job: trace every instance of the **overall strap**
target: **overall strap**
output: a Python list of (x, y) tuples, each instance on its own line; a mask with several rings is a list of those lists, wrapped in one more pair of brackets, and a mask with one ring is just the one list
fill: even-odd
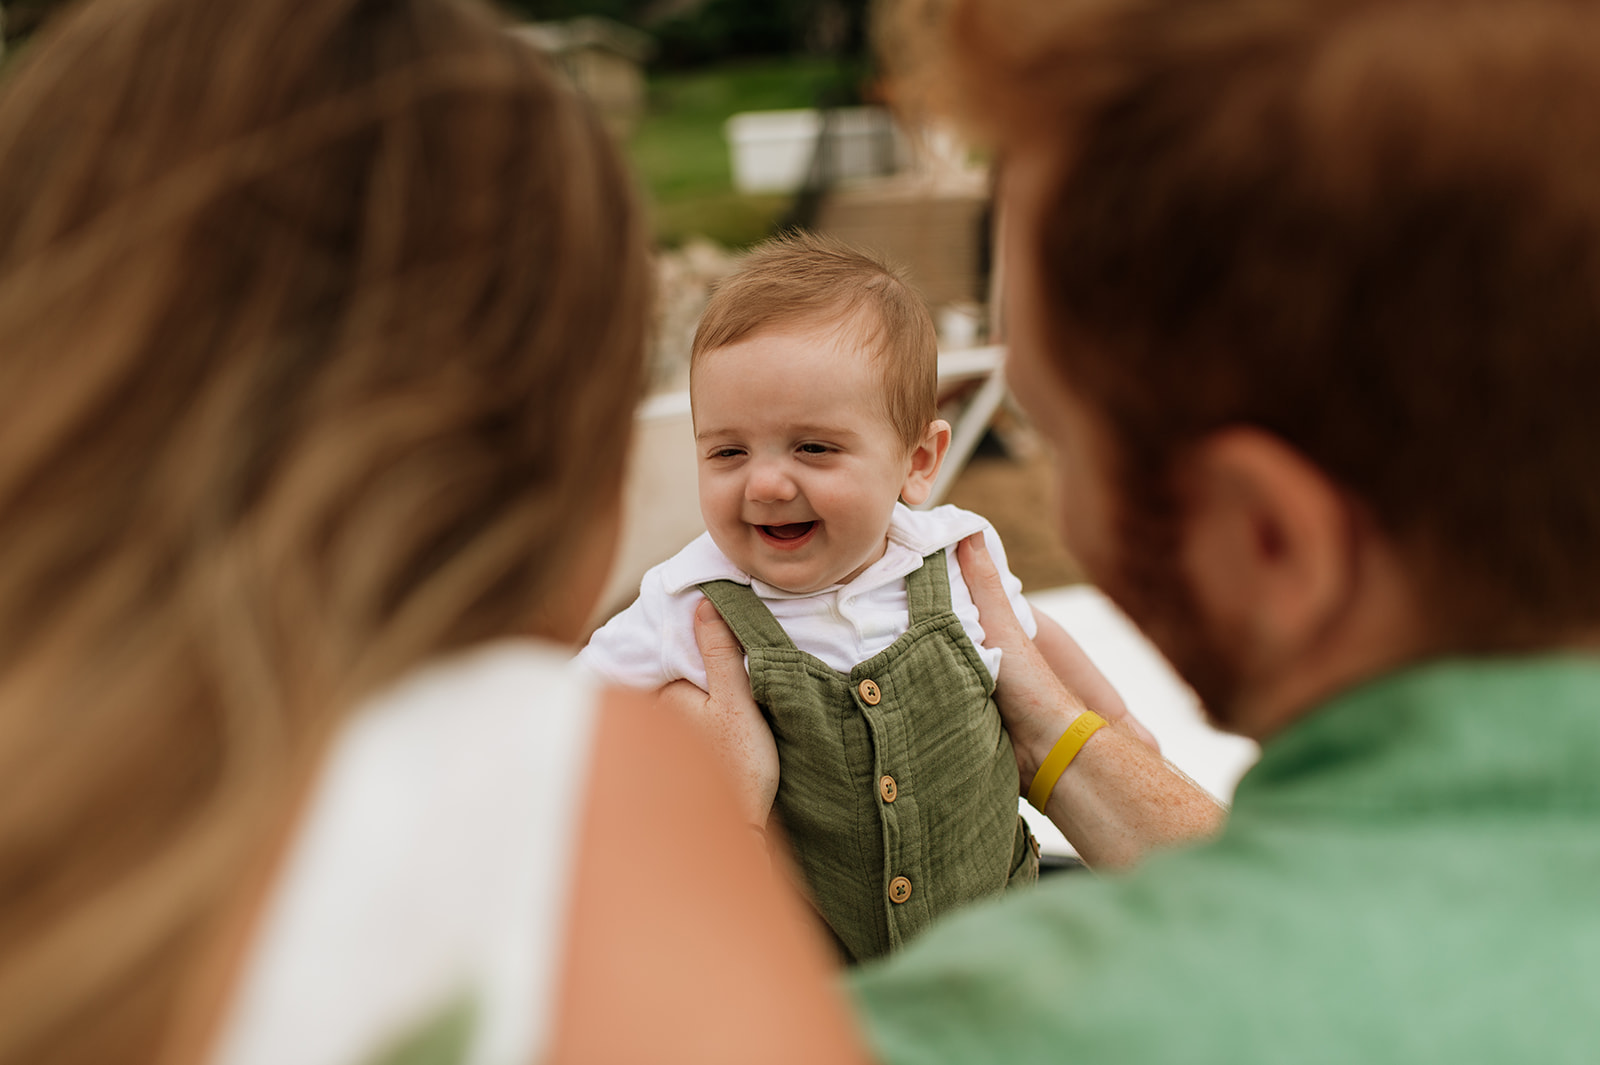
[(914, 625), (923, 620), (952, 611), (952, 604), (949, 585), (948, 567), (945, 561), (945, 549), (940, 549), (924, 557), (922, 566), (906, 577), (906, 586), (910, 623)]
[(698, 587), (717, 609), (747, 653), (754, 648), (795, 649), (795, 645), (767, 607), (748, 585), (728, 580), (718, 580), (702, 583)]

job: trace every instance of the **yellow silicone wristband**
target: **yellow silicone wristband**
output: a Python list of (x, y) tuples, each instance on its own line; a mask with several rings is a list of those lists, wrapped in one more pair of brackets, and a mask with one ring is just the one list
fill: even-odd
[(1077, 717), (1058, 740), (1039, 768), (1028, 790), (1027, 799), (1032, 806), (1043, 812), (1058, 780), (1091, 736), (1107, 724), (1106, 720), (1092, 711), (1086, 710)]

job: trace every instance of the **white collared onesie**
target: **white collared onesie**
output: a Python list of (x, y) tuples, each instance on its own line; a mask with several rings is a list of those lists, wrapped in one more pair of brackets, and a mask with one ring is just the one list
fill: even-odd
[(1003, 546), (993, 527), (983, 517), (950, 505), (919, 512), (897, 503), (892, 514), (885, 554), (851, 581), (809, 593), (784, 592), (743, 572), (704, 534), (643, 577), (639, 598), (595, 633), (578, 660), (607, 681), (650, 690), (677, 679), (688, 679), (703, 688), (707, 685), (703, 662), (694, 638), (694, 612), (703, 595), (697, 586), (708, 581), (729, 580), (749, 585), (798, 647), (843, 673), (887, 648), (908, 629), (909, 617), (905, 578), (921, 566), (926, 555), (944, 549), (953, 609), (992, 677), (998, 677), (1001, 651), (983, 647), (984, 631), (955, 557), (954, 546), (970, 534), (981, 531), (1017, 617), (1030, 638), (1036, 633), (1036, 623), (1018, 580), (1007, 568)]

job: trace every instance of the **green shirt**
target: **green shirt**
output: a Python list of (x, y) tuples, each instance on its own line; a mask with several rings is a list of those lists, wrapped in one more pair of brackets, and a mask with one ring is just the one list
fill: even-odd
[(853, 981), (860, 1015), (879, 1056), (885, 1063), (996, 1062), (1366, 1062), (1596, 1062), (1600, 1052), (1600, 660), (1575, 656), (1435, 663), (1386, 678), (1345, 694), (1270, 741), (1237, 790), (1230, 822), (1216, 842), (1154, 857), (1124, 877), (1061, 877), (948, 918), (891, 960), (864, 968)]

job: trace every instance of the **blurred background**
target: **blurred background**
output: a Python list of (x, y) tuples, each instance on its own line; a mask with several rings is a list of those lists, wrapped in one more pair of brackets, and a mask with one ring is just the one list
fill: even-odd
[[(910, 121), (887, 106), (891, 94), (873, 58), (871, 0), (502, 0), (519, 34), (546, 53), (599, 111), (633, 168), (654, 231), (658, 278), (649, 390), (638, 406), (618, 560), (592, 625), (632, 602), (644, 572), (702, 533), (687, 385), (689, 344), (713, 283), (733, 268), (743, 248), (791, 227), (820, 231), (878, 253), (905, 267), (929, 306), (940, 334), (941, 412), (954, 426), (952, 448), (929, 506), (949, 501), (992, 521), (1035, 608), (1051, 614), (1077, 638), (1161, 740), (1168, 757), (1224, 799), (1257, 752), (1247, 740), (1217, 734), (1202, 721), (1191, 693), (1112, 604), (1091, 587), (1058, 539), (1051, 459), (1005, 390), (1001, 276), (996, 268), (991, 167), (950, 131)], [(30, 39), (72, 0), (0, 0), (6, 64), (26, 53)], [(1073, 864), (1071, 845), (1023, 804), (1049, 862)]]
[[(870, 0), (500, 0), (524, 37), (547, 53), (597, 108), (629, 158), (649, 211), (658, 250), (658, 302), (651, 356), (651, 394), (642, 405), (622, 555), (603, 612), (615, 611), (630, 599), (644, 570), (700, 533), (686, 395), (688, 347), (711, 285), (731, 269), (742, 248), (789, 227), (806, 227), (866, 247), (906, 267), (932, 310), (941, 338), (944, 412), (958, 432), (937, 502), (953, 502), (989, 516), (1009, 548), (1013, 568), (1031, 590), (1076, 582), (1079, 570), (1055, 540), (1047, 462), (1006, 396), (1000, 374), (999, 278), (994, 275), (990, 168), (947, 130), (897, 121), (872, 54)], [(0, 0), (7, 62), (26, 52), (29, 39), (67, 8), (71, 0)]]
[(1056, 541), (1047, 460), (1006, 396), (1000, 374), (998, 299), (1001, 282), (994, 270), (990, 167), (947, 130), (908, 122), (888, 107), (889, 92), (873, 56), (870, 0), (522, 0), (511, 5), (526, 22), (520, 31), (551, 55), (601, 112), (626, 151), (648, 205), (658, 250), (658, 305), (652, 356), (652, 396), (641, 409), (627, 531), (605, 611), (626, 605), (644, 571), (701, 532), (693, 478), (686, 389), (689, 343), (712, 284), (732, 268), (741, 249), (787, 228), (804, 227), (868, 248), (908, 268), (940, 331), (945, 413), (958, 432), (936, 502), (954, 502), (989, 516), (1007, 543), (1014, 569), (1030, 589), (1054, 587), (1079, 580), (1078, 568)]

